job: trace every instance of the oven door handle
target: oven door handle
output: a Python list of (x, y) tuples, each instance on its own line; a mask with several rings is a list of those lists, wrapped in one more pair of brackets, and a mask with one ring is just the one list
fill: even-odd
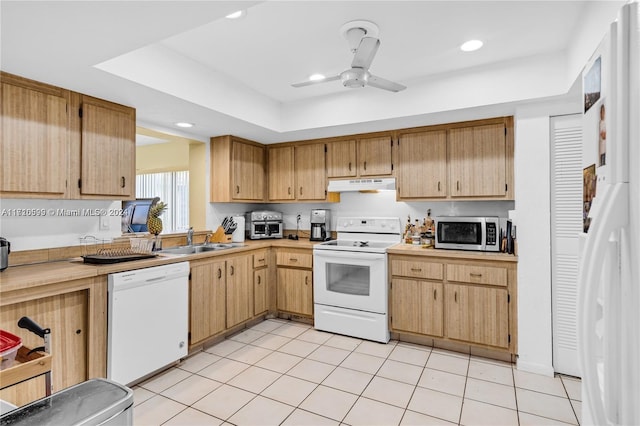
[(378, 253), (356, 252), (338, 250), (334, 251), (326, 250), (314, 250), (314, 257), (319, 260), (324, 261), (329, 261), (343, 263), (346, 259), (353, 260), (371, 261), (374, 260), (386, 260), (386, 253)]

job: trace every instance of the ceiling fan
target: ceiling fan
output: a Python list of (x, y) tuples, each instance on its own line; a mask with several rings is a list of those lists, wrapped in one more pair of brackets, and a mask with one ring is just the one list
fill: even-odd
[(372, 32), (372, 24), (377, 31), (377, 26), (367, 21), (355, 21), (357, 22), (348, 23), (342, 28), (350, 27), (342, 32), (349, 42), (351, 49), (354, 54), (353, 60), (351, 64), (351, 68), (344, 71), (337, 75), (316, 80), (292, 84), (292, 86), (296, 88), (333, 81), (340, 80), (345, 87), (352, 88), (360, 88), (365, 86), (369, 86), (394, 92), (398, 92), (407, 88), (401, 84), (370, 74), (369, 69), (380, 45), (380, 40), (375, 37), (366, 35)]

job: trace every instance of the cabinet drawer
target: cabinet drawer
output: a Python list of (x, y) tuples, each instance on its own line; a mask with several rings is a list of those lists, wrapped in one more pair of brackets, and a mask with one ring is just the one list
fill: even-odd
[(443, 280), (443, 264), (423, 261), (393, 260), (391, 267), (392, 275), (396, 276), (400, 276), (438, 280)]
[(493, 285), (498, 286), (507, 286), (507, 268), (503, 267), (496, 267), (480, 265), (479, 266), (473, 265), (448, 264), (446, 269), (447, 273), (447, 281), (452, 282), (452, 281), (469, 283)]
[(253, 268), (259, 268), (268, 266), (268, 263), (267, 250), (263, 250), (253, 255)]
[(277, 255), (277, 266), (287, 266), (305, 268), (312, 268), (312, 254), (292, 251), (278, 250)]

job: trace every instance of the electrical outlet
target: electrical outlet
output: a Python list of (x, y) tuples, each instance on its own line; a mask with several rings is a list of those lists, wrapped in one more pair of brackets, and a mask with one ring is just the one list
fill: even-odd
[(109, 223), (108, 216), (104, 215), (100, 215), (99, 218), (99, 229), (102, 230), (106, 231), (109, 230)]

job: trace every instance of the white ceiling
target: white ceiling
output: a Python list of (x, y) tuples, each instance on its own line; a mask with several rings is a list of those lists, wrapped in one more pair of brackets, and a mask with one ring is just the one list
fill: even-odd
[[(511, 113), (517, 104), (566, 94), (577, 76), (576, 66), (588, 56), (623, 2), (619, 1), (270, 1), (128, 1), (4, 1), (0, 2), (2, 46), (0, 66), (6, 71), (136, 107), (139, 124), (202, 140), (211, 136), (230, 133), (267, 143), (437, 122), (446, 114), (468, 118)], [(372, 73), (408, 86), (407, 90), (395, 94), (373, 88), (347, 89), (338, 81), (296, 89), (289, 84), (305, 80), (311, 73), (336, 74), (348, 68), (353, 57), (339, 31), (344, 23), (359, 18), (377, 23), (381, 45), (371, 67)], [(457, 47), (470, 38), (481, 38), (486, 45), (478, 52), (464, 53)], [(241, 7), (247, 10), (246, 16), (237, 20), (224, 19), (225, 15)], [(177, 120), (197, 123), (192, 130), (178, 130), (172, 127)]]

